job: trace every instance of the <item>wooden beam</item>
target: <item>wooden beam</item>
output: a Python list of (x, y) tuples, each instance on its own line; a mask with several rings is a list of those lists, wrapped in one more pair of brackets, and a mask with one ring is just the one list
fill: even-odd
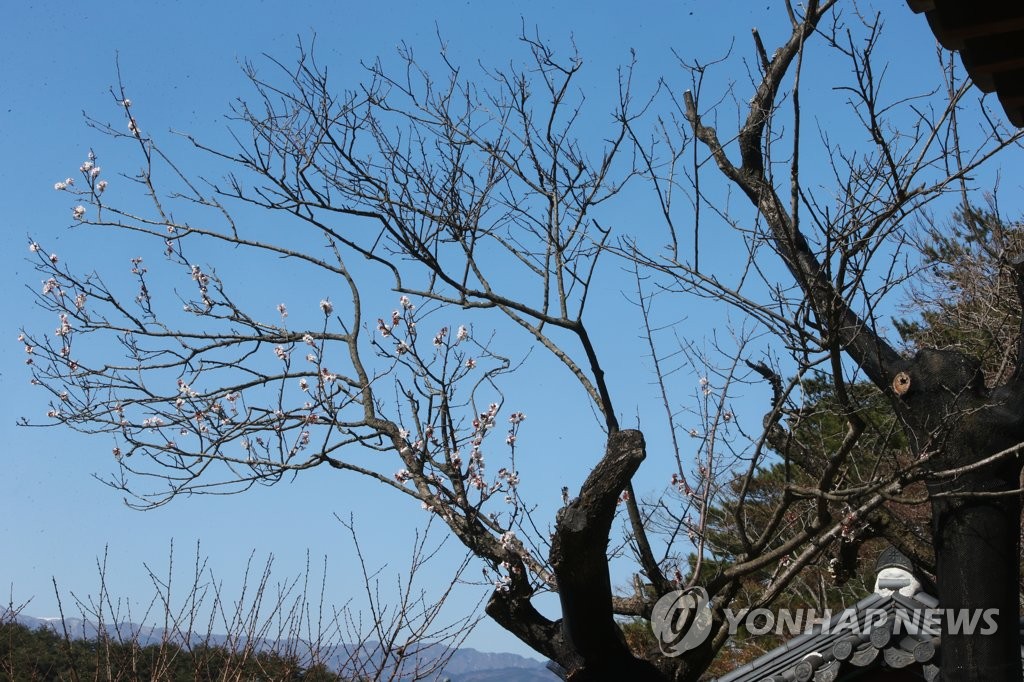
[(983, 38), (1024, 29), (1024, 7), (1019, 1), (1005, 0), (991, 0), (987, 2), (964, 2), (960, 0), (936, 0), (934, 9), (928, 12), (926, 16), (933, 31), (940, 43), (949, 50), (961, 50), (965, 41), (972, 38)]
[(960, 52), (962, 62), (976, 85), (985, 92), (992, 92), (996, 87), (996, 76), (1008, 72), (1016, 72), (1024, 69), (1024, 31), (1018, 31), (982, 39), (973, 39), (966, 41)]

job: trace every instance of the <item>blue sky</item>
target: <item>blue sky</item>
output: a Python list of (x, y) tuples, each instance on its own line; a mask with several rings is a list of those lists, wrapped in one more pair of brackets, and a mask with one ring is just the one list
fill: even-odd
[[(410, 502), (384, 490), (323, 471), (239, 496), (183, 499), (149, 513), (127, 510), (118, 495), (91, 477), (113, 471), (109, 442), (60, 430), (15, 427), (17, 417), (42, 418), (46, 397), (30, 389), (21, 346), (15, 340), (19, 328), (53, 324), (33, 307), (26, 286), (38, 287), (38, 276), (27, 262), (27, 234), (82, 270), (111, 266), (110, 258), (128, 254), (131, 247), (88, 238), (69, 230), (72, 202), (52, 189), (53, 183), (74, 173), (92, 147), (103, 157), (103, 138), (84, 124), (83, 111), (102, 120), (120, 120), (110, 92), (117, 63), (141, 119), (152, 129), (185, 131), (227, 145), (225, 114), (234, 98), (247, 93), (240, 65), (249, 58), (261, 65), (264, 52), (288, 64), (298, 42), (315, 34), (319, 55), (331, 67), (335, 83), (359, 84), (361, 60), (390, 59), (403, 40), (430, 61), (442, 35), (455, 62), (502, 65), (525, 56), (516, 40), (522, 25), (564, 48), (571, 36), (585, 61), (584, 80), (590, 102), (600, 102), (616, 72), (635, 48), (639, 64), (636, 89), (644, 93), (664, 73), (684, 84), (672, 53), (707, 62), (728, 52), (750, 55), (749, 28), (757, 25), (770, 49), (779, 33), (780, 2), (653, 1), (629, 8), (605, 0), (584, 4), (512, 1), (498, 3), (200, 2), (13, 3), (0, 30), (0, 121), (6, 158), (0, 169), (3, 204), (3, 276), (9, 311), (0, 346), (0, 383), (3, 387), (3, 474), (0, 478), (0, 586), (18, 602), (33, 598), (26, 612), (39, 616), (55, 615), (51, 576), (64, 591), (84, 595), (97, 591), (95, 560), (108, 545), (112, 592), (139, 605), (152, 594), (143, 565), (164, 566), (172, 539), (179, 557), (199, 543), (228, 592), (239, 580), (249, 554), (276, 555), (275, 573), (283, 580), (302, 570), (308, 550), (315, 559), (328, 556), (328, 599), (342, 604), (359, 586), (345, 532), (332, 515), (354, 515), (369, 562), (397, 571), (405, 565), (409, 540), (425, 518)], [(561, 484), (579, 485), (600, 441), (579, 391), (538, 350), (530, 354), (526, 377), (510, 389), (528, 418), (521, 445), (527, 454), (531, 444), (549, 460), (528, 465), (544, 483), (545, 505), (555, 505)], [(883, 47), (891, 51), (890, 84), (913, 84), (918, 65), (929, 60), (933, 42), (924, 21), (900, 3), (882, 3), (892, 37)], [(623, 388), (619, 410), (636, 415), (651, 398), (650, 378), (626, 341), (611, 371)], [(485, 622), (467, 644), (486, 650), (525, 651), (512, 638)], [(635, 340), (639, 330), (599, 320), (606, 352), (616, 356), (616, 332)], [(468, 586), (457, 591), (453, 616), (473, 607), (483, 588)], [(710, 88), (734, 79), (741, 97), (748, 91), (741, 62)], [(440, 560), (429, 575), (435, 582), (450, 573), (454, 560)], [(644, 480), (646, 490), (656, 490), (667, 476), (656, 470)], [(189, 157), (196, 173), (219, 172), (201, 158)], [(828, 80), (827, 69), (807, 67), (810, 83)], [(611, 283), (603, 293), (610, 301), (621, 299), (620, 286)], [(730, 255), (708, 248), (709, 257), (727, 266)], [(525, 357), (528, 345), (511, 343), (512, 350)], [(283, 289), (280, 296), (297, 298), (297, 289)], [(684, 311), (703, 322), (703, 311)], [(394, 305), (383, 291), (380, 306)]]

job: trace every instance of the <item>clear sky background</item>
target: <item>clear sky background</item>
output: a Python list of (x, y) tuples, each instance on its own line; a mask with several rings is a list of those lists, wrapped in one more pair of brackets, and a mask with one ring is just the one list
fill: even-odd
[[(784, 15), (781, 2), (662, 0), (625, 5), (617, 2), (401, 2), (9, 2), (0, 31), (0, 131), (5, 159), (0, 165), (3, 284), (8, 312), (0, 337), (0, 406), (0, 585), (17, 603), (32, 598), (26, 614), (55, 616), (52, 577), (64, 592), (82, 596), (97, 592), (96, 559), (108, 547), (111, 591), (137, 606), (153, 594), (143, 566), (165, 567), (171, 541), (184, 564), (198, 541), (228, 593), (239, 585), (247, 556), (276, 556), (275, 573), (282, 581), (303, 570), (307, 554), (328, 560), (328, 600), (340, 604), (359, 593), (347, 536), (333, 515), (354, 516), (369, 564), (401, 572), (412, 534), (426, 519), (408, 498), (328, 471), (315, 471), (294, 481), (232, 497), (183, 499), (144, 514), (126, 509), (118, 494), (92, 478), (114, 470), (108, 439), (83, 437), (62, 430), (15, 427), (17, 418), (43, 419), (46, 396), (32, 389), (17, 335), (21, 326), (44, 329), (54, 321), (34, 309), (26, 287), (38, 287), (38, 276), (26, 261), (28, 234), (80, 270), (123, 265), (106, 257), (122, 246), (80, 236), (69, 229), (72, 201), (53, 190), (53, 183), (74, 174), (92, 147), (107, 171), (131, 173), (132, 168), (116, 168), (117, 157), (104, 157), (103, 138), (84, 124), (83, 111), (103, 120), (121, 121), (110, 92), (118, 59), (127, 90), (148, 130), (185, 130), (226, 145), (225, 115), (235, 97), (249, 94), (241, 70), (244, 59), (261, 62), (264, 53), (289, 64), (298, 41), (316, 36), (319, 58), (330, 66), (334, 83), (355, 86), (363, 79), (359, 61), (392, 60), (401, 41), (432, 59), (442, 35), (455, 62), (503, 65), (526, 56), (516, 40), (522, 26), (564, 48), (572, 38), (586, 63), (582, 84), (593, 102), (612, 93), (616, 69), (635, 48), (638, 62), (637, 92), (649, 91), (662, 73), (685, 85), (673, 54), (706, 62), (728, 53), (751, 55), (749, 29), (758, 25), (771, 51)], [(536, 488), (553, 510), (562, 484), (577, 488), (600, 450), (600, 435), (578, 389), (535, 350), (523, 380), (511, 388), (511, 405), (528, 413), (520, 451), (543, 459), (522, 465), (545, 484)], [(918, 65), (930, 62), (934, 42), (923, 19), (912, 14), (903, 2), (882, 2), (892, 62), (887, 77), (892, 87), (913, 86)], [(625, 387), (617, 403), (626, 414), (638, 414), (653, 394), (647, 367), (615, 333), (635, 341), (639, 328), (623, 328), (608, 320), (600, 343), (608, 356), (620, 355), (611, 365), (614, 381)], [(525, 652), (521, 644), (486, 622), (467, 642), (480, 649)], [(470, 610), (486, 590), (466, 585), (453, 600), (453, 617)], [(652, 493), (667, 482), (667, 468), (647, 465), (642, 489)], [(429, 580), (441, 581), (462, 552), (451, 542), (452, 558), (437, 561)], [(737, 81), (738, 98), (749, 92), (741, 61), (720, 76)], [(808, 81), (822, 83), (830, 77), (825, 65), (808, 64)], [(193, 155), (194, 172), (218, 172)], [(297, 299), (295, 284), (284, 286), (280, 297)], [(603, 293), (611, 300), (622, 299), (615, 284)], [(511, 349), (523, 357), (529, 345), (521, 341)], [(711, 245), (708, 258), (729, 261)], [(390, 294), (378, 299), (391, 309)]]

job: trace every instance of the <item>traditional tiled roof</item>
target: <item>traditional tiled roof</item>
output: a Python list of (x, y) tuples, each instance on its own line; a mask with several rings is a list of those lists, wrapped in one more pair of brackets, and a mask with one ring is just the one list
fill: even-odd
[[(716, 682), (832, 682), (857, 679), (923, 679), (931, 682), (939, 677), (938, 653), (944, 616), (936, 598), (923, 591), (909, 559), (892, 546), (880, 553), (875, 566), (876, 578), (874, 593), (829, 619), (827, 625), (818, 624), (773, 650), (719, 678)], [(973, 626), (986, 627), (977, 618)], [(1020, 623), (1024, 637), (1024, 618)], [(899, 672), (912, 673), (902, 677)]]
[(933, 32), (943, 48), (959, 52), (962, 62), (975, 85), (984, 92), (997, 94), (1010, 122), (1017, 127), (1024, 127), (1024, 4), (1018, 0), (907, 0), (908, 4), (915, 12), (924, 13)]
[(828, 627), (818, 626), (811, 632), (796, 637), (761, 657), (719, 678), (716, 682), (834, 682), (856, 672), (879, 668), (900, 669), (918, 664), (925, 681), (938, 679), (937, 650), (939, 631), (919, 616), (938, 605), (936, 599), (921, 591), (909, 597), (892, 591), (889, 595), (873, 594), (830, 619)]

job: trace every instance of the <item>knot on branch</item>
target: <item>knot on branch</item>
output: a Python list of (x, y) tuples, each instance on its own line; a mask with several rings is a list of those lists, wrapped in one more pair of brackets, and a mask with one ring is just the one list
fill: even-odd
[(911, 384), (911, 377), (907, 372), (901, 371), (894, 376), (892, 383), (892, 389), (895, 394), (900, 397), (904, 396), (909, 391)]

